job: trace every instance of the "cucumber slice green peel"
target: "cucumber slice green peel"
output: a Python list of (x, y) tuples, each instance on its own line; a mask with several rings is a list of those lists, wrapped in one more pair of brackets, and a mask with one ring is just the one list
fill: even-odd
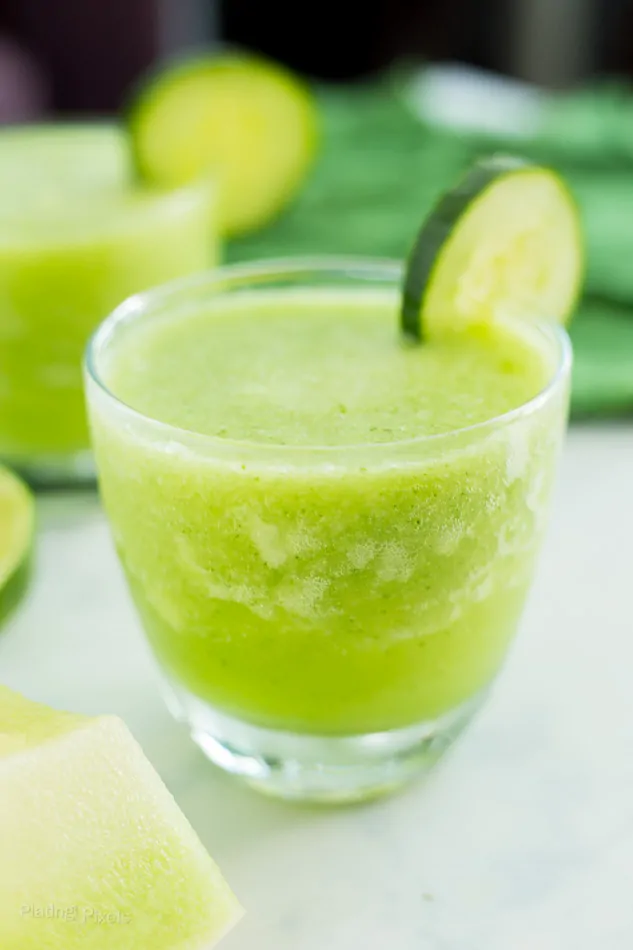
[(24, 483), (16, 476), (4, 467), (0, 466), (0, 621), (1, 623), (17, 604), (25, 590), (29, 577), (35, 518), (33, 497)]
[(555, 171), (509, 156), (493, 156), (478, 160), (455, 187), (441, 198), (426, 219), (410, 253), (406, 267), (401, 309), (401, 326), (406, 335), (416, 340), (489, 322), (498, 314), (515, 314), (545, 318), (560, 323), (569, 322), (580, 292), (584, 268), (582, 231), (576, 204), (565, 183)]

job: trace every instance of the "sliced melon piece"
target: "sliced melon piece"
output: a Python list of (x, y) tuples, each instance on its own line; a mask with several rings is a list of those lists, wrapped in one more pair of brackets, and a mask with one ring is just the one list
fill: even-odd
[(208, 950), (236, 923), (242, 912), (238, 902), (177, 805), (123, 723), (111, 716), (92, 718), (57, 711), (32, 702), (0, 686), (0, 947), (4, 950)]

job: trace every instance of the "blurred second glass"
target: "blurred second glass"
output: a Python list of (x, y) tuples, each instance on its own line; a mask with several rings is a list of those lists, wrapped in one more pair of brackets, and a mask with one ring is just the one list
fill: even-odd
[(135, 181), (126, 133), (116, 124), (81, 124), (25, 126), (0, 132), (0, 422), (0, 456), (38, 483), (65, 482), (93, 477), (81, 383), (81, 356), (91, 330), (121, 300), (156, 283), (205, 269), (217, 262), (218, 244), (214, 226), (215, 187), (208, 179), (175, 190), (153, 190)]

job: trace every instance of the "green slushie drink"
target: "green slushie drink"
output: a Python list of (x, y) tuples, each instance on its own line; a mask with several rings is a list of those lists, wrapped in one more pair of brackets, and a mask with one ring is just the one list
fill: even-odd
[(115, 126), (79, 125), (34, 127), (0, 132), (0, 456), (41, 480), (71, 477), (81, 471), (88, 443), (81, 379), (81, 354), (91, 330), (121, 300), (158, 282), (204, 269), (216, 261), (210, 224), (212, 196), (210, 184), (202, 183), (171, 192), (156, 192), (133, 184), (126, 136)]
[(330, 799), (353, 798), (381, 790), (424, 767), (467, 723), (499, 668), (518, 622), (538, 551), (566, 416), (569, 357), (564, 332), (544, 324), (499, 319), (465, 332), (414, 344), (398, 332), (398, 267), (376, 263), (328, 263), (313, 267), (307, 264), (226, 269), (211, 277), (148, 295), (139, 306), (123, 307), (96, 336), (88, 358), (88, 391), (101, 491), (127, 578), (151, 645), (171, 685), (173, 703), (211, 759), (281, 795)]

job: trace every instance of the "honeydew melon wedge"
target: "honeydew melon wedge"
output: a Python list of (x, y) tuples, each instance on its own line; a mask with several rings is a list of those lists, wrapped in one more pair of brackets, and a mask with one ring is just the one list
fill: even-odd
[(176, 804), (124, 724), (113, 716), (90, 718), (62, 712), (32, 702), (0, 686), (0, 947), (4, 950), (210, 950), (241, 916), (241, 906)]

